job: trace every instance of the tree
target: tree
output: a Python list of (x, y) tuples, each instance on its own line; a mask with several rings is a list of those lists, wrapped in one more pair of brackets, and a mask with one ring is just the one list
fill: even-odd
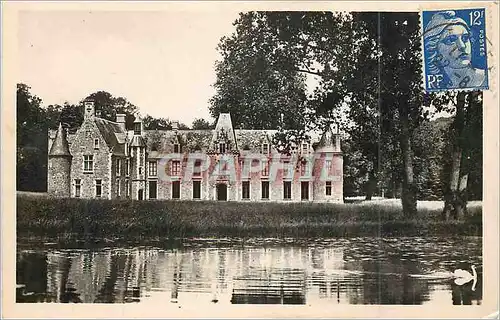
[[(467, 214), (467, 208), (469, 176), (471, 172), (478, 173), (477, 167), (483, 168), (476, 162), (482, 162), (482, 92), (479, 91), (467, 92), (462, 91), (454, 95), (450, 94), (436, 98), (446, 102), (455, 110), (455, 115), (448, 132), (448, 148), (445, 152), (446, 157), (450, 159), (445, 168), (448, 176), (445, 192), (445, 205), (443, 211), (443, 219), (446, 220), (451, 217), (455, 219), (460, 218)], [(471, 161), (471, 159), (476, 159), (481, 161)]]
[(142, 118), (143, 125), (145, 130), (168, 130), (172, 129), (171, 122), (168, 118), (155, 118), (149, 115), (146, 115), (146, 116)]
[(28, 191), (45, 191), (47, 180), (46, 170), (47, 166), (47, 123), (46, 112), (41, 106), (42, 100), (35, 95), (31, 94), (29, 85), (23, 84), (17, 84), (17, 97), (16, 101), (17, 107), (17, 121), (16, 125), (17, 129), (17, 137), (16, 142), (17, 148), (17, 168), (16, 172), (17, 190)]
[(268, 14), (257, 12), (241, 13), (238, 19), (234, 24), (236, 30), (231, 36), (222, 38), (218, 46), (219, 51), (223, 57), (221, 61), (217, 61), (215, 66), (217, 77), (215, 84), (216, 93), (210, 101), (209, 109), (212, 117), (217, 118), (220, 113), (229, 112), (236, 127), (251, 129), (275, 129), (281, 124), (279, 115), (283, 114), (284, 122), (288, 128), (301, 128), (305, 123), (301, 116), (306, 98), (305, 89), (305, 77), (294, 71), (289, 73), (281, 64), (282, 60), (277, 60), (273, 52), (276, 47), (276, 35), (266, 22)]
[[(367, 190), (368, 199), (380, 178), (383, 163), (396, 164), (399, 168), (384, 168), (391, 173), (399, 170), (402, 181), (402, 202), (404, 212), (411, 217), (416, 214), (417, 189), (415, 184), (412, 142), (413, 133), (425, 116), (422, 106), (423, 93), (420, 87), (421, 76), (419, 18), (417, 13), (354, 13), (350, 14), (326, 12), (253, 12), (242, 14), (235, 24), (237, 31), (231, 38), (222, 40), (224, 73), (218, 70), (217, 81), (228, 86), (224, 90), (216, 84), (218, 104), (232, 106), (235, 110), (248, 110), (257, 115), (258, 106), (249, 106), (241, 101), (249, 101), (272, 106), (272, 93), (287, 94), (287, 90), (261, 90), (245, 91), (246, 86), (261, 88), (262, 82), (267, 83), (271, 73), (275, 78), (301, 79), (305, 74), (317, 77), (319, 84), (307, 101), (298, 110), (305, 115), (302, 120), (321, 128), (333, 121), (342, 122), (342, 111), (347, 110), (347, 119), (343, 125), (366, 159), (371, 162)], [(399, 161), (386, 161), (381, 153), (385, 154), (388, 160), (395, 155)], [(306, 126), (297, 126), (300, 132)], [(269, 123), (276, 125), (276, 121), (271, 119)], [(219, 97), (231, 97), (226, 100)]]
[(197, 118), (192, 122), (192, 126), (191, 126), (193, 130), (203, 130), (212, 129), (213, 127), (214, 126), (207, 121), (207, 120), (201, 118)]
[(112, 121), (116, 121), (116, 114), (119, 113), (126, 114), (126, 129), (133, 129), (133, 123), (135, 119), (135, 115), (138, 111), (137, 107), (125, 98), (121, 97), (114, 97), (111, 93), (104, 91), (98, 91), (89, 95), (81, 101), (82, 105), (84, 100), (89, 99), (93, 99), (95, 104), (95, 110), (100, 112), (102, 118)]
[(80, 127), (83, 122), (84, 118), (84, 112), (82, 107), (74, 104), (65, 103), (62, 108), (60, 115), (60, 120), (63, 127), (68, 128), (69, 132), (74, 132)]
[[(172, 128), (173, 121), (167, 118), (155, 118), (149, 115), (146, 115), (146, 116), (142, 118), (143, 125), (145, 130), (171, 130)], [(189, 129), (189, 127), (182, 123), (178, 122), (177, 123), (178, 129), (185, 130)]]

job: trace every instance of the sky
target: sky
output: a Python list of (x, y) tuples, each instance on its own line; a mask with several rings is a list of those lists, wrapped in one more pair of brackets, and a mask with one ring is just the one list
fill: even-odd
[(108, 91), (115, 96), (122, 96), (139, 107), (142, 116), (148, 114), (156, 117), (166, 117), (190, 125), (195, 118), (211, 119), (208, 110), (209, 100), (214, 94), (213, 84), (216, 78), (214, 64), (220, 57), (216, 49), (221, 37), (230, 35), (234, 29), (232, 23), (239, 16), (237, 11), (218, 12), (214, 10), (177, 12), (167, 11), (134, 12), (120, 11), (68, 11), (24, 11), (19, 14), (18, 45), (18, 82), (30, 85), (32, 93), (42, 98), (44, 107), (51, 104), (77, 103), (91, 93), (100, 90)]

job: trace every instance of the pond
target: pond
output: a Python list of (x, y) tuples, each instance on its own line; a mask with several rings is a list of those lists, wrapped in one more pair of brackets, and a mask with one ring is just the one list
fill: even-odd
[[(68, 248), (48, 244), (28, 249), (20, 243), (17, 252), (17, 302), (100, 303), (148, 303), (188, 305), (219, 304), (292, 304), (314, 306), (325, 304), (388, 304), (407, 305), (434, 304), (441, 305), (464, 304), (482, 304), (482, 238), (472, 237), (450, 238), (412, 238), (343, 238), (299, 240), (293, 239), (192, 239), (183, 241), (182, 245), (122, 245), (112, 247)], [(472, 273), (472, 265), (478, 273), (476, 279), (456, 278), (453, 272), (459, 268)]]

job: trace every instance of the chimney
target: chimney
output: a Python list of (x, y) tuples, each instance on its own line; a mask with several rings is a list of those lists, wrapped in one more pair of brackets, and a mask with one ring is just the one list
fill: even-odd
[(94, 100), (90, 99), (86, 99), (85, 101), (84, 99), (84, 118), (87, 119), (93, 119), (95, 114)]
[(172, 130), (177, 131), (179, 126), (179, 125), (178, 121), (173, 121), (172, 124)]
[(122, 130), (125, 131), (126, 131), (125, 125), (126, 121), (126, 114), (117, 113), (116, 116), (116, 121), (119, 125)]
[(336, 123), (335, 122), (332, 126), (332, 131), (334, 135), (335, 139), (335, 148), (337, 152), (342, 152), (341, 147), (341, 136), (338, 124)]

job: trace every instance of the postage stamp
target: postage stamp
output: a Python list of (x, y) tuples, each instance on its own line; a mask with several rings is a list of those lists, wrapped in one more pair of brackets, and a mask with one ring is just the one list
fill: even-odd
[(422, 18), (424, 58), (424, 81), (426, 91), (461, 90), (484, 90), (488, 88), (487, 52), (485, 8), (468, 9), (437, 11), (422, 11)]

